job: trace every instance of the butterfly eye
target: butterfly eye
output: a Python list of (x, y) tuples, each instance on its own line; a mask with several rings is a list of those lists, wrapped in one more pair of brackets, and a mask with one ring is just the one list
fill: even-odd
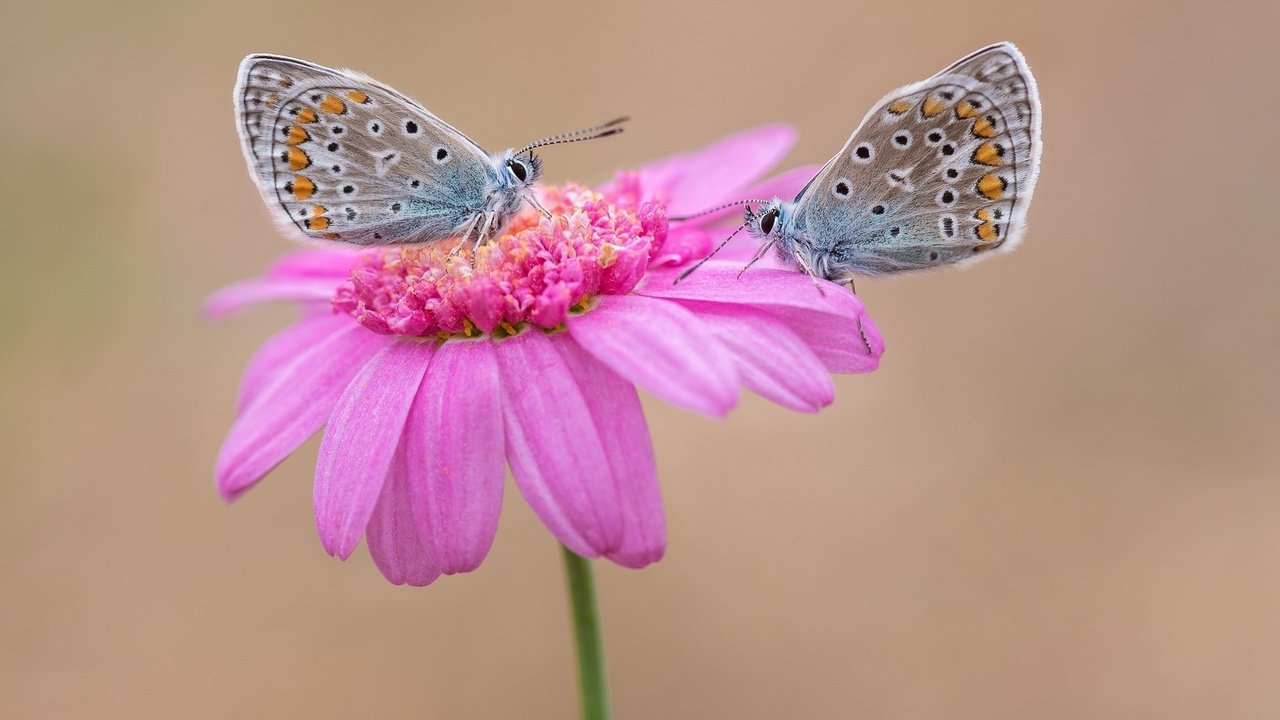
[(760, 225), (761, 231), (766, 235), (770, 234), (775, 225), (776, 218), (778, 217), (779, 211), (775, 209), (771, 209), (764, 214), (761, 218)]
[(522, 162), (515, 160), (511, 160), (506, 164), (511, 173), (521, 182), (525, 182), (528, 178), (528, 174), (527, 170)]

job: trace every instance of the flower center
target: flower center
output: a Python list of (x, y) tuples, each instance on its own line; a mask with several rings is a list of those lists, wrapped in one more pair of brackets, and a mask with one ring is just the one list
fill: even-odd
[(572, 184), (544, 189), (540, 200), (553, 217), (547, 218), (528, 207), (511, 221), (500, 238), (489, 240), (472, 254), (469, 247), (453, 253), (455, 243), (444, 242), (422, 247), (370, 249), (336, 291), (332, 301), (335, 311), (345, 312), (374, 332), (418, 337), (516, 333), (525, 323), (548, 329), (562, 326), (570, 312), (589, 310), (593, 295), (629, 293), (643, 276), (650, 259), (664, 244), (668, 227), (663, 205), (648, 203), (636, 205), (625, 192), (613, 197)]

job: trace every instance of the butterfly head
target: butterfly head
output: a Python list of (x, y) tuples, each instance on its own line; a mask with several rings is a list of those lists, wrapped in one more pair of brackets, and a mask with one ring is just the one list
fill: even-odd
[(744, 221), (750, 233), (759, 240), (766, 242), (779, 242), (783, 234), (784, 216), (786, 209), (781, 201), (776, 198), (767, 204), (762, 206), (758, 211), (747, 205), (744, 212)]
[(527, 152), (518, 155), (511, 151), (507, 151), (498, 159), (507, 185), (516, 188), (524, 188), (532, 185), (540, 178), (542, 171), (542, 160), (531, 152)]

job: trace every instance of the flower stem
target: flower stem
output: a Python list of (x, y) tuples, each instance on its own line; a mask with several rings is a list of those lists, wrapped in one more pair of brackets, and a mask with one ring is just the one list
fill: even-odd
[(570, 602), (572, 612), (577, 653), (581, 714), (582, 720), (606, 720), (610, 717), (607, 681), (602, 637), (595, 589), (590, 561), (575, 554), (562, 546)]

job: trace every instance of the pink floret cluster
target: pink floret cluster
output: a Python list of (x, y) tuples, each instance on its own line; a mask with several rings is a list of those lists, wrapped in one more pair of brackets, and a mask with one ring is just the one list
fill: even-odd
[(377, 333), (407, 336), (473, 335), (493, 332), (513, 334), (525, 323), (546, 329), (562, 326), (572, 309), (586, 309), (595, 295), (626, 295), (638, 284), (651, 260), (665, 245), (668, 225), (663, 204), (636, 201), (630, 192), (605, 194), (573, 184), (544, 190), (541, 201), (554, 217), (548, 218), (529, 210), (514, 220), (502, 235), (471, 252), (468, 248), (454, 254), (451, 242), (428, 247), (368, 251), (335, 292), (334, 309), (350, 315), (365, 327)]

